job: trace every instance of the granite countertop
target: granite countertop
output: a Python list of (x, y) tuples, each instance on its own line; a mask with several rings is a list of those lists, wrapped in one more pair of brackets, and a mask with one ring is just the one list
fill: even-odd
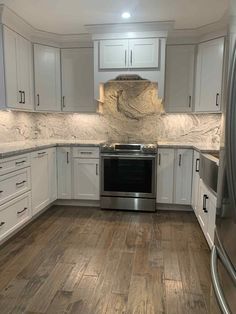
[(168, 142), (163, 142), (159, 141), (157, 145), (160, 148), (166, 148), (170, 147), (175, 148), (179, 148), (194, 149), (202, 153), (212, 153), (219, 152), (220, 147), (219, 144), (212, 144), (194, 143), (186, 143)]
[[(82, 146), (86, 147), (90, 146), (95, 147), (99, 147), (105, 140), (61, 140), (52, 139), (48, 140), (43, 140), (21, 141), (0, 144), (0, 158), (4, 158), (33, 151), (35, 150), (42, 149), (59, 146)], [(213, 153), (219, 151), (219, 145), (206, 145), (195, 143), (187, 143), (165, 142), (157, 142), (157, 146), (161, 148), (187, 148), (194, 149), (200, 152), (205, 153)]]
[(86, 146), (98, 147), (105, 141), (103, 140), (34, 140), (30, 141), (19, 141), (7, 143), (1, 143), (0, 146), (0, 158), (4, 158), (13, 156), (19, 154), (28, 153), (26, 152), (31, 152), (38, 149), (44, 149), (52, 147), (61, 146), (81, 146), (88, 147)]

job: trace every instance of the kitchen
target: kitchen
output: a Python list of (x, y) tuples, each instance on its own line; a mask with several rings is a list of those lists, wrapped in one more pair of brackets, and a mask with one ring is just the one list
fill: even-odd
[(235, 246), (232, 241), (235, 234), (234, 169), (234, 121), (235, 115), (234, 70), (235, 13), (226, 1), (208, 0), (210, 6), (202, 11), (203, 2), (174, 1), (172, 11), (167, 3), (150, 1), (146, 7), (139, 1), (132, 2), (128, 7), (121, 2), (109, 8), (106, 2), (79, 4), (73, 1), (6, 1), (0, 5), (0, 146), (0, 293), (1, 313), (230, 313), (236, 312), (235, 296)]

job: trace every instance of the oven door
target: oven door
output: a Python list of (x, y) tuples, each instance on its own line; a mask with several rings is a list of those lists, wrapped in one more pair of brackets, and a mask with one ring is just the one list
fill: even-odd
[(155, 180), (156, 176), (156, 157), (151, 155), (140, 156), (138, 155), (133, 156), (127, 155), (101, 155), (101, 196), (120, 196), (142, 198), (156, 198), (156, 184)]

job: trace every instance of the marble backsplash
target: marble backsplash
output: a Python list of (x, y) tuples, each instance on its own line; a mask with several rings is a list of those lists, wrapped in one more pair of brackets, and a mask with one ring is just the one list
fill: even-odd
[(123, 141), (130, 141), (153, 142), (159, 141), (212, 144), (218, 144), (220, 139), (220, 132), (221, 114), (166, 114), (160, 101), (157, 96), (157, 88), (150, 83), (145, 82), (131, 83), (133, 82), (121, 83), (108, 83), (105, 87), (105, 101), (102, 107), (102, 113), (98, 114), (39, 113), (29, 113), (10, 111), (4, 112), (0, 112), (0, 142), (8, 142), (24, 140), (41, 139), (73, 139)]

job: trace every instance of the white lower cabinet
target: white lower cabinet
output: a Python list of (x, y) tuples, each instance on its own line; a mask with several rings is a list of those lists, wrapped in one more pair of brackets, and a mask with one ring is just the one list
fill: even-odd
[(157, 178), (157, 203), (164, 203), (184, 205), (190, 205), (191, 201), (192, 181), (192, 171), (193, 153), (192, 149), (176, 149), (162, 148), (158, 150)]
[(32, 193), (28, 192), (12, 200), (1, 206), (0, 207), (0, 241), (2, 240), (13, 232), (26, 222), (31, 218), (31, 194)]
[(160, 203), (167, 203), (171, 204), (173, 201), (173, 197), (174, 175), (174, 167), (175, 151), (176, 150), (167, 148), (167, 149), (163, 148), (158, 150), (157, 171), (157, 202)]
[(99, 200), (100, 196), (99, 183), (99, 159), (95, 158), (96, 159), (78, 158), (73, 158), (73, 198), (80, 200)]
[(176, 204), (189, 205), (191, 204), (192, 182), (192, 171), (193, 157), (193, 153), (192, 149), (177, 149), (176, 151), (175, 166), (175, 186), (174, 201)]
[(197, 217), (204, 234), (210, 247), (212, 247), (214, 242), (215, 219), (216, 213), (216, 197), (207, 187), (201, 179), (200, 178), (199, 187), (198, 200), (197, 213)]
[(54, 202), (57, 198), (57, 153), (56, 148), (51, 148), (48, 150), (49, 156), (49, 188), (50, 202)]
[(71, 148), (69, 147), (57, 147), (57, 181), (58, 195), (58, 199), (71, 199), (72, 197), (72, 176), (71, 155)]
[(198, 201), (199, 183), (200, 179), (199, 173), (200, 169), (200, 156), (199, 152), (195, 151), (194, 150), (193, 165), (193, 172), (192, 189), (192, 199), (191, 203), (192, 207), (196, 214), (197, 209)]
[(47, 149), (46, 150), (42, 150), (34, 152), (31, 155), (31, 164), (32, 186), (32, 207), (33, 215), (37, 214), (40, 211), (46, 207), (50, 202), (50, 196), (49, 183), (50, 181), (49, 176), (50, 172), (49, 157), (49, 153)]

